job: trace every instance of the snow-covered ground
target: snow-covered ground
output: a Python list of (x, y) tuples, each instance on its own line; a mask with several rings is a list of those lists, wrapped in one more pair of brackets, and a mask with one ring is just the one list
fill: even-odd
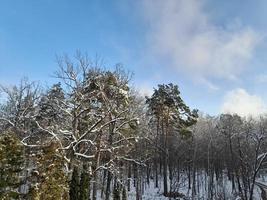
[[(161, 189), (155, 188), (154, 189), (154, 185), (151, 185), (154, 183), (150, 184), (150, 186), (146, 188), (143, 195), (142, 194), (142, 199), (145, 200), (167, 200), (170, 198), (165, 197), (162, 195), (162, 191), (159, 190)], [(130, 192), (128, 195), (128, 199), (131, 200), (136, 200), (136, 197), (135, 192)]]
[[(188, 189), (188, 184), (186, 181), (186, 179), (182, 179), (182, 183), (180, 184), (179, 185), (179, 193), (180, 193), (186, 196), (185, 197), (179, 199), (190, 200), (206, 200), (208, 199), (205, 182), (203, 175), (199, 174), (200, 175), (199, 180), (201, 182), (199, 191), (193, 199), (192, 196), (192, 191)], [(159, 188), (155, 188), (153, 180), (151, 180), (150, 184), (145, 184), (144, 191), (142, 196), (142, 200), (169, 200), (174, 198), (163, 197), (163, 188), (162, 181), (159, 181)], [(242, 199), (237, 196), (232, 194), (231, 183), (227, 178), (228, 177), (224, 177), (223, 180), (219, 181), (214, 180), (215, 186), (216, 184), (215, 190), (217, 194), (222, 194), (224, 199), (231, 200), (238, 200)], [(128, 196), (129, 200), (136, 200), (136, 196), (135, 189), (133, 186), (128, 194)], [(261, 193), (260, 189), (256, 186), (255, 185), (254, 199), (257, 200), (261, 199)], [(263, 177), (259, 179), (262, 182), (267, 184), (267, 177)], [(218, 196), (213, 199), (221, 199)]]
[[(208, 180), (205, 180), (205, 172), (198, 172), (198, 182), (199, 188), (194, 198), (192, 198), (192, 190), (188, 190), (188, 184), (186, 175), (181, 175), (180, 179), (180, 183), (178, 185), (179, 189), (177, 191), (185, 196), (179, 200), (205, 200), (209, 199), (207, 189), (207, 184)], [(241, 198), (236, 195), (232, 193), (231, 183), (228, 179), (226, 175), (218, 182), (214, 177), (214, 183), (216, 186), (214, 189), (214, 193), (218, 194), (213, 197), (214, 200), (241, 200)], [(176, 200), (180, 198), (169, 198), (163, 196), (163, 183), (162, 179), (159, 179), (159, 188), (155, 188), (155, 182), (150, 178), (150, 184), (143, 183), (143, 187), (142, 200)], [(128, 200), (136, 200), (136, 188), (134, 187), (132, 181), (131, 185), (131, 189), (128, 193)], [(261, 200), (261, 191), (258, 186), (255, 186), (254, 197), (255, 200)], [(267, 185), (267, 176), (265, 175), (258, 178), (257, 181)], [(101, 191), (98, 191), (98, 200), (102, 199), (100, 196)], [(169, 182), (168, 185), (169, 187)]]

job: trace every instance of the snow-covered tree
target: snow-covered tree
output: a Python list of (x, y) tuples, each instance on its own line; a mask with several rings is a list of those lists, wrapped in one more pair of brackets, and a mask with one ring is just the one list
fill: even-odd
[(34, 200), (52, 200), (56, 199), (61, 200), (65, 200), (69, 199), (69, 193), (67, 176), (66, 171), (64, 168), (64, 159), (62, 155), (58, 150), (59, 146), (56, 142), (52, 142), (46, 146), (42, 147), (42, 151), (38, 152), (36, 156), (36, 161), (37, 165), (34, 174), (36, 182), (32, 186), (34, 191), (32, 192), (36, 194)]
[(156, 117), (158, 121), (158, 128), (160, 125), (161, 131), (160, 141), (161, 143), (161, 147), (164, 151), (162, 157), (163, 163), (163, 175), (164, 195), (167, 196), (168, 192), (167, 177), (168, 171), (167, 167), (168, 167), (169, 158), (170, 151), (169, 153), (170, 133), (171, 129), (179, 134), (187, 134), (191, 132), (187, 128), (191, 126), (196, 122), (197, 116), (198, 118), (197, 110), (190, 110), (188, 106), (185, 104), (180, 95), (180, 91), (178, 90), (178, 86), (174, 85), (170, 83), (171, 84), (165, 85), (158, 85), (158, 89), (154, 89), (154, 92), (150, 98), (147, 98), (147, 102), (149, 109), (150, 113)]
[(60, 60), (60, 70), (56, 75), (62, 79), (65, 84), (66, 90), (68, 95), (67, 100), (67, 105), (68, 109), (66, 111), (71, 119), (72, 123), (65, 126), (65, 130), (61, 130), (61, 132), (70, 136), (69, 144), (62, 148), (69, 152), (70, 164), (76, 159), (85, 160), (92, 165), (92, 174), (94, 179), (93, 190), (93, 199), (96, 199), (97, 186), (99, 182), (98, 176), (99, 170), (107, 170), (106, 198), (108, 199), (110, 194), (110, 186), (113, 173), (116, 177), (117, 169), (121, 162), (130, 162), (131, 158), (127, 157), (129, 152), (134, 146), (136, 135), (135, 128), (138, 123), (138, 117), (131, 105), (135, 99), (130, 96), (129, 82), (129, 78), (125, 72), (120, 68), (116, 68), (114, 72), (101, 69), (97, 66), (93, 67), (86, 57), (79, 56), (76, 64), (67, 59)]

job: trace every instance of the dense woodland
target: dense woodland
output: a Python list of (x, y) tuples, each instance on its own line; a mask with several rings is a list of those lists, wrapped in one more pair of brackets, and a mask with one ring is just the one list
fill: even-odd
[(237, 115), (223, 114), (213, 117), (202, 114), (196, 110), (189, 108), (183, 100), (178, 87), (172, 83), (155, 85), (152, 96), (143, 97), (133, 86), (132, 74), (119, 65), (115, 66), (113, 70), (108, 70), (101, 66), (101, 62), (92, 62), (84, 55), (78, 54), (73, 59), (66, 56), (58, 58), (58, 69), (55, 73), (55, 84), (47, 89), (37, 83), (24, 79), (16, 86), (1, 86), (1, 96), (6, 99), (1, 102), (0, 113), (0, 199), (59, 200), (94, 200), (98, 199), (109, 200), (144, 199), (149, 187), (158, 189), (158, 196), (179, 199), (239, 199), (249, 200), (256, 199), (257, 181), (261, 181), (265, 173), (267, 150), (267, 117), (262, 116), (255, 119), (248, 117), (243, 119)]

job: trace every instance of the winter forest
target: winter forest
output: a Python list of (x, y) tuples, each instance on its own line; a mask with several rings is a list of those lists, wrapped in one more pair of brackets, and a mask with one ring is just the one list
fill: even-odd
[(58, 58), (58, 69), (54, 72), (55, 84), (48, 87), (24, 78), (19, 84), (12, 86), (1, 85), (1, 95), (5, 100), (1, 101), (0, 114), (0, 199), (55, 200), (112, 200), (201, 199), (231, 200), (238, 199), (247, 200), (266, 199), (265, 191), (267, 146), (267, 116), (262, 116), (256, 118), (248, 117), (244, 118), (234, 114), (224, 114), (213, 116), (204, 115), (195, 108), (189, 108), (183, 98), (177, 85), (170, 83), (155, 85), (152, 95), (144, 97), (134, 87), (134, 76), (120, 65), (116, 65), (112, 70), (108, 70), (97, 61), (92, 62), (85, 54), (78, 54), (74, 57), (63, 56)]

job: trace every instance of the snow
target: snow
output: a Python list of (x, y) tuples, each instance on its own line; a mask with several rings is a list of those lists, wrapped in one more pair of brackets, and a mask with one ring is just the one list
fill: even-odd
[[(142, 196), (142, 199), (145, 200), (169, 200), (169, 198), (165, 197), (162, 195), (162, 191), (159, 189), (154, 187), (153, 181), (148, 187), (147, 185), (144, 193)], [(136, 193), (132, 191), (128, 195), (128, 200), (136, 200)], [(132, 189), (135, 190), (135, 188)]]
[[(204, 176), (205, 172), (200, 172), (198, 173), (200, 184), (200, 190), (193, 199), (192, 196), (192, 190), (188, 190), (188, 184), (185, 173), (184, 175), (182, 174), (180, 178), (179, 189), (179, 193), (180, 193), (186, 196), (182, 198), (177, 198), (182, 200), (196, 199), (200, 199), (204, 200), (209, 198), (207, 195), (206, 187), (205, 178)], [(145, 183), (144, 182), (145, 186), (142, 196), (142, 200), (169, 200), (173, 199), (174, 200), (174, 198), (170, 198), (163, 196), (163, 186), (161, 178), (159, 180), (159, 188), (155, 188), (155, 183), (151, 179), (149, 185)], [(242, 199), (238, 196), (233, 194), (232, 191), (231, 180), (230, 182), (225, 174), (222, 179), (217, 181), (216, 182), (216, 178), (214, 178), (214, 183), (216, 186), (214, 190), (219, 194), (224, 194), (225, 198), (231, 200), (240, 200)], [(131, 190), (128, 194), (128, 199), (131, 200), (136, 200), (135, 186), (134, 188), (132, 183), (131, 186)], [(260, 187), (255, 186), (254, 190), (254, 199), (256, 200), (261, 198), (261, 192), (259, 188)], [(257, 181), (267, 185), (267, 176), (262, 176), (261, 181)], [(218, 195), (217, 199), (220, 198)]]

